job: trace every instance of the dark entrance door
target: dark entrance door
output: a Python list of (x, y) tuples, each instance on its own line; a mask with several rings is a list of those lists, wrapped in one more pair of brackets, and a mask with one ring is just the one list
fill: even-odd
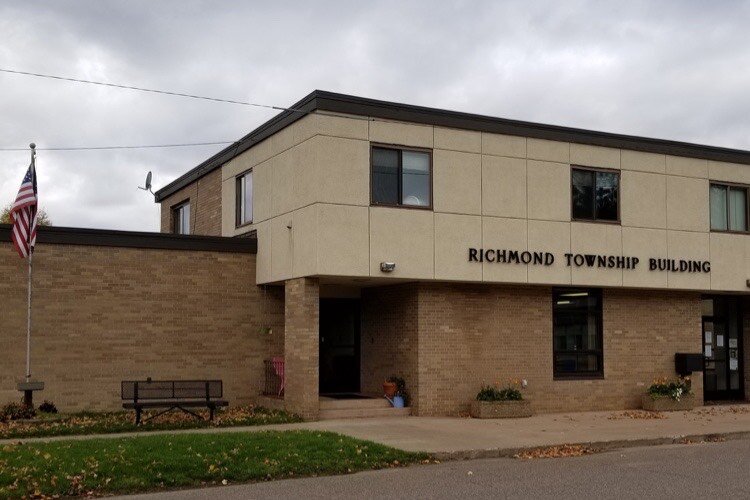
[(741, 302), (735, 297), (723, 296), (705, 297), (702, 304), (703, 316), (702, 322), (703, 326), (704, 382), (704, 399), (709, 400), (738, 400), (743, 399), (742, 326), (742, 315)]
[(320, 394), (347, 393), (356, 393), (360, 391), (360, 303), (358, 299), (320, 299), (320, 369), (319, 390)]

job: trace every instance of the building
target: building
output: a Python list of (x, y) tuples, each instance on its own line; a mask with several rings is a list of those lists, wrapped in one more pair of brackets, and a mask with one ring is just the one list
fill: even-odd
[(414, 414), (451, 415), (464, 411), (481, 385), (511, 378), (527, 380), (526, 394), (538, 412), (636, 408), (645, 389), (656, 376), (675, 376), (675, 353), (704, 353), (705, 372), (693, 374), (693, 390), (706, 400), (747, 399), (750, 393), (744, 346), (749, 336), (750, 237), (748, 233), (748, 186), (750, 182), (750, 152), (508, 120), (316, 91), (157, 192), (162, 211), (162, 231), (257, 238), (256, 284), (284, 302), (284, 329), (269, 335), (269, 353), (286, 358), (285, 407), (314, 419), (319, 410), (319, 393), (378, 392), (385, 377), (395, 373), (406, 378)]
[[(58, 228), (41, 229), (35, 254), (32, 374), (46, 383), (44, 394), (62, 409), (117, 409), (121, 380), (220, 378), (231, 404), (262, 401), (317, 419), (322, 394), (379, 393), (385, 378), (397, 374), (406, 380), (413, 415), (456, 415), (465, 411), (482, 384), (514, 378), (527, 381), (525, 393), (537, 412), (635, 408), (654, 377), (676, 376), (675, 353), (703, 354), (704, 371), (693, 373), (693, 390), (704, 400), (750, 400), (749, 314), (750, 238), (748, 231), (749, 152), (500, 119), (316, 91), (157, 192), (162, 218), (162, 234)], [(10, 247), (8, 226), (0, 227), (0, 299), (4, 306), (0, 332), (0, 400), (16, 399), (15, 380), (24, 373), (26, 320), (26, 267)], [(278, 381), (270, 361), (285, 360), (284, 399), (263, 398), (267, 380)]]

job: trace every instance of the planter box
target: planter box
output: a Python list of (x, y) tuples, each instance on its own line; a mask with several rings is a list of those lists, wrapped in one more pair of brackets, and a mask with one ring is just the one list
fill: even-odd
[(695, 395), (691, 394), (681, 397), (679, 401), (676, 401), (668, 397), (658, 397), (655, 399), (645, 393), (642, 397), (642, 406), (644, 410), (653, 411), (686, 411), (691, 410), (697, 406)]
[(515, 401), (471, 401), (471, 406), (470, 413), (473, 418), (513, 418), (530, 417), (532, 413), (529, 401), (525, 400)]

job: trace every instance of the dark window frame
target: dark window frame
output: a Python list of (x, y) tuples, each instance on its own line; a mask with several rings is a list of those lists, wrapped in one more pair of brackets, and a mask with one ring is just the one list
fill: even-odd
[[(186, 206), (190, 206), (190, 198), (171, 206), (170, 210), (172, 221), (171, 227), (172, 231), (172, 234), (180, 234), (178, 235), (186, 234), (179, 231), (178, 232), (179, 218), (176, 214)], [(191, 221), (192, 215), (191, 212), (188, 216), (188, 225), (189, 231), (188, 236), (192, 231), (192, 227)]]
[[(253, 213), (253, 217), (249, 221), (241, 222), (241, 207), (242, 201), (239, 197), (241, 180), (248, 174), (253, 174), (253, 167), (239, 174), (235, 178), (235, 227), (236, 229), (253, 224), (254, 216), (254, 210)], [(253, 177), (253, 191), (255, 184), (255, 180)], [(254, 193), (250, 195), (254, 197)]]
[[(553, 380), (579, 380), (604, 379), (604, 353), (603, 302), (604, 294), (602, 289), (598, 288), (572, 287), (570, 288), (564, 287), (557, 287), (552, 289), (551, 297), (552, 303), (552, 358)], [(596, 294), (598, 297), (598, 317), (596, 322), (598, 349), (574, 350), (557, 350), (555, 344), (555, 307), (558, 296), (563, 293), (583, 293)], [(579, 372), (558, 372), (556, 362), (558, 354), (595, 354), (597, 357), (597, 362), (599, 370), (595, 371)]]
[[(621, 205), (622, 179), (620, 170), (614, 169), (595, 167), (573, 164), (570, 171), (570, 209), (571, 221), (578, 222), (584, 222), (610, 224), (621, 225)], [(588, 218), (574, 217), (574, 202), (573, 171), (578, 170), (592, 172), (595, 174), (598, 172), (616, 174), (618, 186), (617, 195), (617, 216), (616, 220), (603, 219), (597, 218), (596, 209), (596, 175), (594, 175), (594, 218)]]
[[(433, 170), (433, 153), (432, 149), (414, 147), (391, 144), (370, 143), (370, 206), (426, 210), (433, 210), (434, 200), (434, 191), (433, 187), (434, 183)], [(398, 162), (398, 199), (402, 201), (403, 195), (403, 189), (402, 152), (407, 151), (427, 153), (429, 162), (429, 188), (430, 204), (425, 206), (411, 205), (404, 204), (400, 201), (394, 204), (390, 203), (376, 202), (373, 198), (373, 182), (374, 156), (373, 151), (375, 148), (382, 149), (386, 149), (398, 151), (399, 155)]]
[[(737, 234), (750, 234), (750, 185), (721, 181), (715, 181), (709, 180), (709, 228), (711, 232)], [(727, 189), (726, 203), (726, 213), (727, 219), (726, 221), (727, 229), (714, 229), (711, 225), (711, 188), (714, 186), (719, 186)], [(729, 192), (732, 188), (745, 190), (745, 230), (735, 230), (729, 229), (730, 225), (730, 218), (731, 214), (730, 209), (730, 199)]]

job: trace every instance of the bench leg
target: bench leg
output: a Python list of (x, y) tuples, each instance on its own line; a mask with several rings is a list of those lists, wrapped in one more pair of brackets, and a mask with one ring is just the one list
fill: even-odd
[(209, 409), (210, 414), (209, 419), (211, 421), (215, 420), (214, 419), (214, 412), (215, 408), (212, 406), (210, 406)]
[(136, 426), (140, 425), (141, 419), (141, 410), (140, 408), (136, 408), (135, 411), (135, 422)]

